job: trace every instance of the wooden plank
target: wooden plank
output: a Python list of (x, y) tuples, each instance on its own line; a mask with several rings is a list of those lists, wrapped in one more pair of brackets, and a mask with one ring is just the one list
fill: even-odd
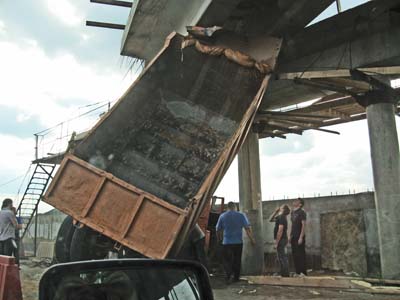
[(347, 78), (325, 78), (323, 79), (315, 79), (313, 80), (318, 80), (320, 82), (324, 82), (333, 84), (338, 86), (352, 88), (354, 92), (355, 91), (360, 92), (365, 92), (371, 89), (371, 85), (365, 82), (351, 79)]
[(349, 100), (356, 101), (352, 97), (346, 94), (339, 93), (335, 93), (323, 97), (319, 100), (314, 103), (313, 105), (321, 105), (327, 103), (342, 103), (339, 101), (342, 101), (346, 99)]
[(350, 120), (351, 117), (349, 113), (343, 112), (344, 111), (337, 108), (330, 108), (329, 107), (328, 112), (331, 114), (336, 117), (342, 118), (340, 119)]
[[(257, 115), (255, 120), (257, 121), (266, 120), (266, 121), (271, 120), (280, 120), (291, 121), (295, 122), (311, 124), (318, 125), (322, 125), (322, 120), (317, 120), (304, 117), (285, 116), (269, 115)], [(328, 116), (327, 116), (327, 118), (333, 118)]]
[(327, 288), (344, 289), (348, 292), (394, 295), (400, 295), (400, 287), (388, 286), (369, 286), (360, 284), (348, 277), (330, 277), (326, 276), (316, 277), (312, 276), (291, 278), (293, 277), (284, 278), (286, 277), (266, 276), (247, 276), (246, 278), (249, 284), (261, 285), (305, 287), (322, 288)]
[(375, 294), (395, 295), (400, 295), (400, 289), (399, 287), (383, 286), (372, 286), (370, 290), (370, 293)]
[(289, 277), (263, 276), (248, 276), (246, 277), (251, 284), (271, 285), (276, 286), (290, 286), (309, 287), (332, 288), (338, 288), (349, 289), (359, 287), (354, 284), (352, 284), (350, 280), (344, 279), (337, 279), (333, 277), (316, 277), (312, 276), (302, 277), (295, 277), (297, 278)]
[(330, 117), (330, 116), (314, 114), (306, 114), (295, 112), (298, 110), (289, 111), (285, 112), (277, 111), (268, 111), (262, 110), (257, 112), (260, 115), (270, 115), (295, 117), (306, 118), (326, 119), (326, 118)]
[(346, 89), (346, 88), (330, 83), (324, 83), (311, 79), (295, 78), (294, 81), (296, 84), (300, 84), (310, 86), (319, 89), (323, 91), (331, 91), (346, 94), (351, 94), (351, 91)]
[(347, 123), (352, 121), (356, 121), (366, 119), (366, 113), (362, 113), (358, 115), (351, 116), (350, 120), (345, 120), (339, 119), (331, 121), (325, 122), (323, 126), (321, 127), (325, 127), (334, 125)]
[(400, 295), (400, 288), (395, 287), (379, 286), (372, 286), (374, 287), (366, 288), (361, 291), (358, 289), (347, 289), (346, 292), (350, 292), (359, 293), (361, 292), (374, 295)]
[(261, 123), (265, 126), (270, 129), (275, 130), (282, 131), (280, 132), (286, 133), (290, 133), (300, 135), (302, 135), (303, 131), (301, 130), (289, 129), (291, 128), (281, 126), (273, 125), (268, 122), (266, 123)]
[[(314, 126), (303, 123), (296, 121), (297, 122), (286, 120), (281, 120), (279, 121), (283, 124), (286, 123), (293, 126), (296, 126), (302, 129), (310, 129), (325, 132), (335, 134), (340, 134), (339, 132), (325, 129), (321, 129), (320, 127), (316, 126)], [(327, 125), (322, 125), (321, 123), (321, 126), (325, 126)]]
[(265, 129), (259, 134), (263, 136), (262, 138), (268, 136), (273, 138), (278, 137), (276, 138), (286, 139), (286, 136), (285, 136), (281, 134), (273, 133), (275, 132)]
[(357, 280), (362, 280), (370, 283), (383, 285), (387, 285), (400, 286), (400, 280), (390, 279), (373, 278), (365, 277), (358, 277), (340, 276), (336, 276), (334, 277), (338, 279)]

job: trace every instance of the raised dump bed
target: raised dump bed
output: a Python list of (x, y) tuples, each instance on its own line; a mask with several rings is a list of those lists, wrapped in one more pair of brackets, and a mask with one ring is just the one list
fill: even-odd
[[(174, 244), (178, 248), (197, 219), (205, 202), (209, 199), (238, 150), (249, 128), (267, 85), (269, 75), (262, 73), (253, 67), (245, 67), (228, 59), (223, 55), (214, 56), (202, 53), (193, 45), (182, 49), (184, 38), (173, 33), (167, 40), (166, 45), (107, 115), (101, 119), (88, 135), (75, 149), (73, 155), (67, 156), (46, 194), (45, 201), (92, 228), (141, 253), (153, 258), (165, 258)], [(271, 70), (274, 66), (279, 47), (279, 40), (271, 45)]]

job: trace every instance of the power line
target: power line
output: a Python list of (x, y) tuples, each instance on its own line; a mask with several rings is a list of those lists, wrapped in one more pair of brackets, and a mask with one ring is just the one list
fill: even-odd
[(89, 114), (103, 107), (108, 106), (108, 103), (110, 102), (106, 101), (108, 102), (104, 104), (90, 110), (77, 116), (64, 121), (57, 124), (51, 127), (36, 133), (34, 134), (37, 135), (44, 135), (48, 133), (52, 130), (67, 122), (69, 122), (77, 119), (81, 117)]
[(23, 180), (22, 180), (17, 192), (16, 197), (17, 200), (19, 197), (20, 192), (28, 175), (30, 172), (32, 165), (31, 163), (27, 170), (24, 176)]
[(9, 184), (16, 181), (17, 180), (25, 176), (25, 174), (23, 174), (13, 179), (8, 181), (1, 184), (0, 183), (0, 188)]

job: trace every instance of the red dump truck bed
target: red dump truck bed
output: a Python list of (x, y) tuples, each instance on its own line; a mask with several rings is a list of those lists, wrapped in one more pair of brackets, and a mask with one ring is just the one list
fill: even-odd
[[(119, 242), (147, 256), (155, 258), (165, 258), (172, 249), (172, 256), (179, 248), (235, 156), (249, 129), (268, 82), (269, 75), (261, 72), (255, 67), (243, 66), (221, 54), (217, 55), (204, 54), (194, 45), (183, 49), (184, 37), (171, 33), (164, 47), (107, 115), (101, 119), (88, 135), (76, 148), (73, 154), (65, 158), (45, 197), (45, 201), (90, 227)], [(275, 40), (270, 49), (271, 57), (269, 62), (272, 70), (279, 47), (279, 41)]]

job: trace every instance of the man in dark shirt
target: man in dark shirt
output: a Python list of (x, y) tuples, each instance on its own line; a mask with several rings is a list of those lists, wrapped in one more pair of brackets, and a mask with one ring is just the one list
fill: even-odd
[(277, 256), (280, 266), (280, 272), (282, 277), (289, 277), (289, 269), (288, 260), (286, 252), (286, 247), (288, 242), (287, 231), (288, 224), (287, 221), (287, 216), (290, 212), (290, 208), (286, 205), (282, 205), (279, 210), (279, 214), (275, 217), (277, 211), (275, 212), (274, 217), (271, 218), (270, 221), (275, 221), (274, 233), (275, 247), (277, 251)]
[[(280, 240), (287, 240), (287, 227), (288, 225), (287, 220), (285, 217), (285, 215), (279, 214), (275, 219), (274, 235), (274, 239), (276, 243), (279, 243)], [(279, 239), (277, 239), (280, 225), (282, 225), (282, 233)]]
[(300, 275), (307, 275), (306, 263), (305, 242), (305, 238), (306, 214), (302, 208), (304, 205), (303, 199), (299, 198), (293, 201), (293, 208), (291, 214), (291, 220), (292, 224), (291, 228), (290, 239), (292, 250), (292, 254), (295, 267), (296, 273)]

